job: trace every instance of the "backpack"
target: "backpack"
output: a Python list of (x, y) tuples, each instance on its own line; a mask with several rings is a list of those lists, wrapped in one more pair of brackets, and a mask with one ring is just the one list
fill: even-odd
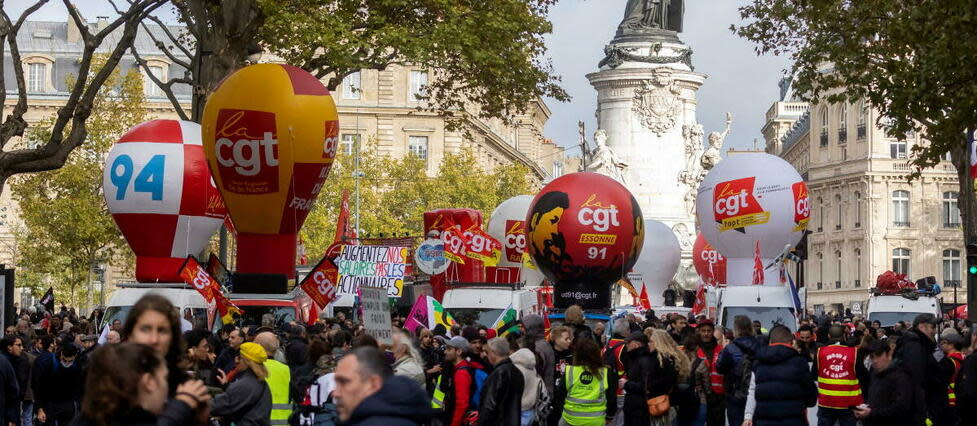
[(485, 382), (488, 377), (488, 374), (484, 368), (477, 364), (470, 364), (461, 368), (472, 376), (470, 400), (469, 403), (469, 408), (477, 411), (480, 401), (481, 392)]
[(537, 424), (545, 424), (545, 420), (548, 418), (552, 408), (551, 396), (545, 385), (544, 385), (542, 380), (539, 380), (536, 395), (536, 402), (533, 408), (534, 416)]
[(743, 354), (743, 358), (734, 368), (733, 373), (738, 381), (731, 383), (734, 399), (745, 401), (748, 398), (749, 388), (755, 366), (755, 359), (753, 350), (742, 346), (734, 342), (739, 347)]

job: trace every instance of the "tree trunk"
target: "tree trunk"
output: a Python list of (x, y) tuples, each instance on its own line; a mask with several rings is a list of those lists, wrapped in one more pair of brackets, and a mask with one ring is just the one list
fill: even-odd
[[(960, 189), (958, 204), (961, 215), (964, 245), (977, 244), (977, 196), (975, 196), (973, 180), (969, 177), (970, 163), (970, 152), (968, 142), (964, 136), (962, 143), (950, 153), (953, 163), (957, 170)], [(968, 269), (962, 282), (966, 283), (968, 318), (972, 321), (977, 321), (977, 289), (970, 282), (969, 264)]]

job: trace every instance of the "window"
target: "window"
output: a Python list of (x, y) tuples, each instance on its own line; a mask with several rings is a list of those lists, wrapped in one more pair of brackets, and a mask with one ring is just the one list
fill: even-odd
[(821, 118), (820, 146), (824, 147), (828, 146), (828, 110), (827, 106), (822, 107), (820, 116)]
[(958, 207), (959, 193), (951, 191), (943, 193), (942, 209), (943, 227), (948, 228), (955, 228), (961, 226), (961, 215)]
[(861, 204), (862, 204), (861, 196), (860, 192), (855, 191), (854, 196), (855, 200), (854, 211), (855, 218), (854, 227), (859, 229), (861, 225), (861, 212), (862, 208)]
[(37, 62), (28, 64), (28, 92), (44, 92), (46, 87), (47, 75), (47, 64), (43, 63), (35, 63)]
[(841, 288), (843, 266), (842, 263), (842, 255), (841, 251), (836, 251), (836, 261), (837, 275), (837, 279), (835, 283), (835, 288), (837, 289)]
[(817, 200), (818, 206), (818, 214), (817, 218), (818, 220), (818, 224), (817, 231), (819, 232), (823, 231), (824, 217), (824, 206), (823, 199), (819, 197)]
[(428, 75), (427, 71), (411, 70), (410, 75), (408, 101), (416, 102), (426, 95), (426, 86), (428, 83)]
[(868, 116), (869, 112), (866, 105), (865, 101), (861, 100), (858, 105), (857, 136), (856, 140), (864, 140), (866, 136), (867, 132), (866, 125), (868, 120)]
[(894, 141), (890, 142), (890, 158), (895, 159), (907, 159), (907, 143), (904, 139), (900, 141)]
[(951, 249), (943, 250), (943, 271), (944, 287), (959, 287), (961, 283), (961, 254), (959, 250)]
[[(144, 92), (147, 97), (154, 97), (161, 96), (163, 93), (159, 86), (146, 74), (144, 77)], [(162, 66), (154, 65), (148, 67), (149, 72), (163, 83), (164, 83), (168, 80), (164, 74), (164, 69)]]
[(897, 190), (892, 193), (892, 225), (899, 227), (906, 227), (910, 226), (909, 215), (910, 208), (909, 205), (909, 192), (904, 190)]
[[(835, 230), (842, 230), (843, 218), (843, 209), (841, 197), (840, 195), (836, 195), (835, 197), (836, 211), (837, 215), (836, 219), (836, 223)], [(840, 256), (840, 251), (839, 254)]]
[(342, 134), (341, 139), (341, 152), (346, 155), (352, 155), (357, 148), (360, 141), (360, 134)]
[(909, 276), (910, 268), (910, 250), (903, 248), (895, 248), (892, 253), (892, 270), (897, 274), (904, 274)]
[(848, 105), (845, 101), (839, 105), (838, 144), (845, 144), (847, 141), (847, 127)]
[(359, 70), (344, 77), (342, 85), (343, 91), (343, 98), (346, 99), (356, 100), (360, 99), (361, 87), (361, 74)]
[(861, 264), (862, 260), (861, 253), (860, 249), (854, 249), (855, 261), (855, 272), (854, 287), (861, 287), (860, 275), (861, 273)]
[(820, 290), (823, 288), (824, 275), (823, 254), (818, 252), (817, 256), (818, 262), (818, 276), (817, 289)]
[(425, 160), (427, 159), (428, 149), (428, 136), (409, 136), (408, 147), (409, 153), (418, 157)]

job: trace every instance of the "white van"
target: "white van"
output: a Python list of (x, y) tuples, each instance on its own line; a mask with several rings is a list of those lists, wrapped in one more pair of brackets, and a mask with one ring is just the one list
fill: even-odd
[(110, 324), (116, 319), (125, 322), (127, 316), (132, 307), (139, 299), (148, 294), (158, 294), (164, 296), (180, 310), (180, 318), (186, 318), (189, 314), (193, 319), (202, 318), (207, 320), (206, 324), (211, 324), (213, 320), (212, 313), (209, 314), (207, 302), (199, 292), (184, 283), (123, 283), (117, 285), (117, 289), (112, 294), (107, 304), (103, 320), (99, 326), (101, 330), (106, 324)]
[(729, 286), (719, 289), (719, 301), (717, 309), (720, 324), (732, 330), (734, 318), (739, 315), (746, 315), (752, 320), (761, 322), (762, 327), (768, 330), (775, 324), (783, 324), (793, 331), (797, 330), (798, 326), (793, 298), (788, 287), (784, 286), (769, 286), (756, 285), (752, 286)]
[(442, 303), (446, 310), (457, 320), (462, 321), (471, 317), (478, 324), (490, 327), (510, 305), (517, 311), (517, 319), (533, 313), (538, 313), (537, 308), (538, 300), (536, 291), (523, 289), (517, 285), (498, 285), (486, 284), (484, 285), (455, 286), (445, 292)]
[(883, 327), (890, 327), (901, 321), (911, 324), (917, 315), (924, 313), (929, 313), (941, 318), (941, 310), (939, 301), (936, 296), (920, 295), (915, 300), (901, 295), (874, 295), (869, 297), (867, 304), (866, 317), (869, 321), (879, 321)]

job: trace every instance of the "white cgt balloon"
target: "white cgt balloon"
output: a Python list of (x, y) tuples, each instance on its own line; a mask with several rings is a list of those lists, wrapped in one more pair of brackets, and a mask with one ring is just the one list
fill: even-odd
[(681, 249), (679, 241), (670, 227), (661, 222), (649, 219), (644, 220), (645, 236), (641, 253), (633, 269), (633, 273), (629, 275), (636, 290), (640, 293), (641, 289), (641, 281), (647, 289), (647, 293), (652, 306), (662, 306), (664, 302), (663, 292), (667, 289), (669, 283), (675, 275), (679, 267), (681, 258)]
[[(807, 227), (810, 215), (810, 202), (806, 185), (796, 170), (789, 163), (778, 157), (763, 153), (731, 155), (711, 170), (700, 185), (697, 198), (697, 216), (702, 234), (715, 249), (728, 258), (727, 269), (727, 285), (752, 285), (755, 244), (759, 241), (763, 266), (769, 265), (787, 246), (792, 247), (798, 243)], [(764, 273), (764, 285), (780, 285), (778, 272), (772, 268)]]
[(543, 274), (537, 269), (523, 267), (522, 256), (527, 248), (527, 242), (525, 220), (534, 196), (528, 195), (519, 195), (506, 200), (499, 204), (491, 214), (487, 229), (488, 233), (503, 245), (502, 256), (498, 266), (509, 268), (521, 268), (520, 276), (522, 281), (528, 286), (537, 286), (541, 284), (544, 278)]

